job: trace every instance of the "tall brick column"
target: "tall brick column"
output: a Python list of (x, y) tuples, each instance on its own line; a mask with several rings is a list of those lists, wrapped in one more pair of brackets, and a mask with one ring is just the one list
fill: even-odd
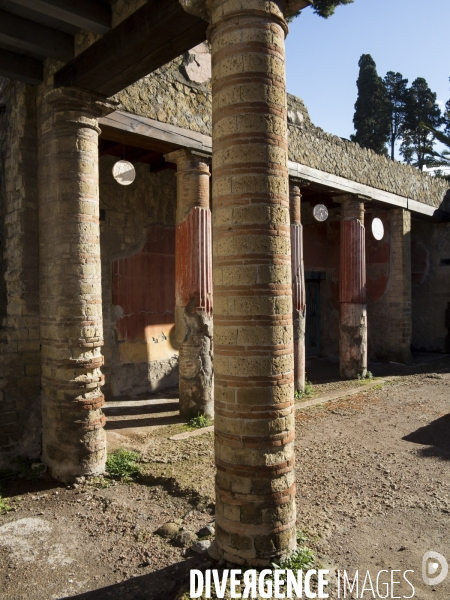
[(401, 208), (392, 208), (390, 212), (391, 250), (391, 280), (388, 292), (389, 314), (389, 326), (387, 330), (387, 343), (390, 359), (397, 362), (406, 363), (411, 362), (412, 320), (412, 298), (411, 275), (411, 212)]
[(180, 414), (187, 418), (201, 414), (212, 417), (214, 412), (213, 392), (212, 345), (212, 266), (210, 192), (210, 156), (193, 150), (179, 150), (165, 156), (166, 161), (177, 163), (176, 265), (176, 280), (175, 333), (179, 346), (179, 396)]
[(287, 155), (287, 134), (284, 39), (287, 31), (283, 13), (285, 3), (265, 0), (239, 1), (213, 0), (211, 15), (213, 126), (213, 243), (215, 366), (216, 536), (219, 553), (233, 563), (267, 566), (278, 556), (289, 553), (296, 545), (295, 521), (294, 420), (292, 293)]
[(104, 469), (106, 450), (104, 427), (105, 419), (101, 409), (104, 399), (101, 390), (103, 379), (100, 369), (103, 363), (101, 348), (103, 343), (99, 221), (98, 158), (98, 118), (114, 109), (114, 105), (99, 97), (74, 89), (56, 89), (46, 94), (40, 103), (40, 172), (39, 176), (40, 272), (43, 445), (42, 460), (48, 465), (51, 475), (62, 481), (73, 481), (76, 477), (101, 473)]
[(306, 317), (306, 299), (304, 269), (303, 252), (303, 228), (301, 222), (301, 196), (300, 181), (291, 178), (290, 185), (291, 259), (292, 271), (293, 331), (294, 353), (294, 386), (295, 390), (305, 391), (305, 339)]
[(366, 290), (365, 230), (364, 225), (364, 202), (350, 195), (338, 198), (342, 203), (342, 213), (340, 233), (341, 238), (340, 245), (340, 374), (341, 378), (354, 379), (359, 375), (365, 378), (367, 371), (367, 323)]

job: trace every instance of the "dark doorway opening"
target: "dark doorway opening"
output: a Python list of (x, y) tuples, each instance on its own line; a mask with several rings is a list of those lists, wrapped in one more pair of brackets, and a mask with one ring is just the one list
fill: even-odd
[(316, 356), (320, 354), (320, 278), (306, 279), (306, 337), (305, 341), (306, 349), (306, 356)]

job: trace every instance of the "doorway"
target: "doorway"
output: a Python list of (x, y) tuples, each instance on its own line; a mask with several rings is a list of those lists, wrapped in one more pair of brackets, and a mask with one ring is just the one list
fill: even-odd
[(306, 280), (306, 337), (305, 341), (306, 349), (306, 356), (316, 356), (320, 354), (320, 280), (313, 279), (311, 280)]

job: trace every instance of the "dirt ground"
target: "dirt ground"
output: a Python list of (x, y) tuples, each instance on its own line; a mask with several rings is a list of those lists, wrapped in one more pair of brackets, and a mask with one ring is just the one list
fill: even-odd
[[(313, 549), (319, 562), (335, 576), (337, 570), (365, 575), (368, 569), (373, 580), (381, 570), (394, 571), (393, 581), (400, 581), (388, 597), (410, 597), (413, 591), (403, 578), (403, 571), (415, 571), (407, 576), (415, 589), (414, 598), (444, 600), (450, 599), (450, 575), (440, 585), (428, 586), (422, 581), (422, 557), (426, 551), (437, 551), (450, 561), (450, 357), (444, 357), (415, 367), (374, 366), (373, 373), (384, 377), (371, 382), (336, 382), (331, 365), (329, 378), (315, 384), (316, 398), (298, 406), (297, 417), (296, 465), (298, 527), (306, 534), (308, 546)], [(111, 484), (101, 481), (63, 486), (49, 480), (35, 482), (13, 481), (3, 491), (13, 510), (0, 515), (0, 600), (44, 600), (70, 598), (89, 600), (169, 600), (175, 598), (192, 568), (210, 567), (209, 559), (177, 546), (154, 532), (169, 520), (194, 533), (214, 520), (214, 460), (212, 431), (177, 441), (169, 438), (186, 430), (177, 417), (176, 400), (169, 394), (154, 402), (110, 403), (106, 410), (109, 417), (108, 433), (110, 448), (126, 447), (141, 452), (143, 474), (136, 482)], [(314, 369), (324, 372), (317, 363), (310, 368), (314, 382)], [(388, 581), (390, 574), (383, 573), (380, 582)], [(366, 591), (363, 598), (373, 598), (373, 593)], [(334, 586), (329, 597), (337, 597)], [(352, 390), (353, 395), (341, 397)]]

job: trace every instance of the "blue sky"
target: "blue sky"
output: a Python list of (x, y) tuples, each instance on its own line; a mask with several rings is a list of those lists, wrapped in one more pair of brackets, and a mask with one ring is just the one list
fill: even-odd
[(290, 25), (290, 32), (286, 40), (287, 62), (287, 88), (290, 93), (301, 97), (307, 106), (313, 123), (328, 132), (347, 138), (353, 133), (353, 114), (357, 93), (358, 61), (362, 53), (371, 54), (377, 66), (378, 74), (383, 77), (390, 70), (399, 72), (411, 82), (418, 77), (424, 77), (443, 105), (450, 97), (450, 40), (449, 36), (450, 0), (354, 0), (354, 3), (337, 8), (335, 14), (327, 20), (320, 18), (308, 7)]

